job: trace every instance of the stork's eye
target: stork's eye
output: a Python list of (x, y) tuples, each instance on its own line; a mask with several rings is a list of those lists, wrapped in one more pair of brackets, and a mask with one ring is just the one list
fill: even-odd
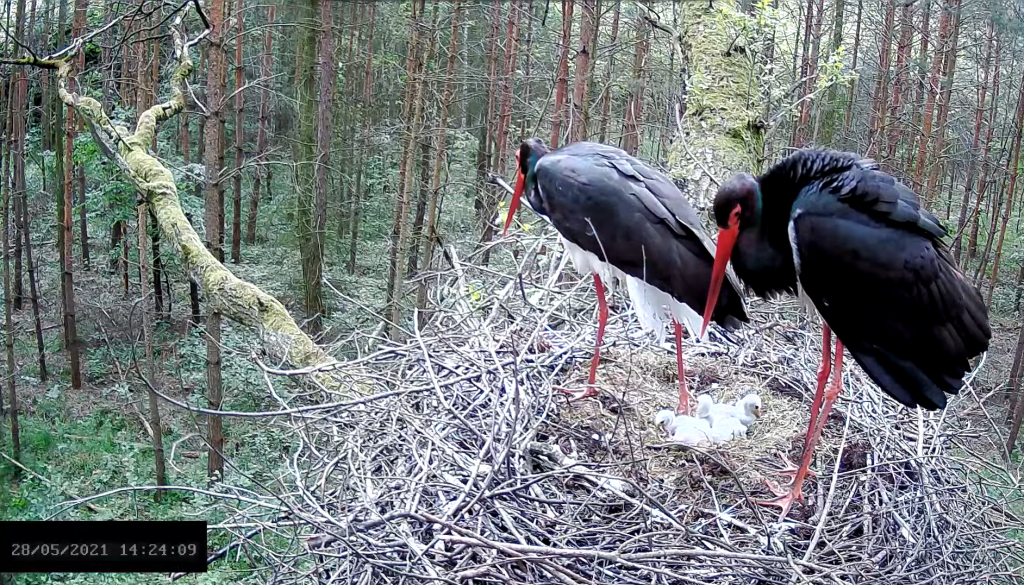
[(740, 205), (736, 205), (730, 213), (729, 221), (729, 225), (732, 226), (738, 224), (740, 216), (742, 209)]

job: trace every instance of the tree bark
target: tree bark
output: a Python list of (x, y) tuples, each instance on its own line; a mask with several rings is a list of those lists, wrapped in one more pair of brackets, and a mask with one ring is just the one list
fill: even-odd
[[(152, 432), (151, 441), (154, 452), (156, 486), (166, 486), (165, 461), (162, 437), (163, 432), (159, 408), (159, 401), (155, 387), (159, 383), (156, 374), (157, 370), (153, 350), (152, 331), (153, 323), (146, 298), (148, 294), (146, 280), (144, 276), (140, 281), (141, 307), (143, 322), (142, 330), (146, 363), (147, 367), (146, 382), (148, 393), (149, 425)], [(146, 248), (148, 211), (145, 203), (138, 206), (138, 238), (140, 270), (143, 274), (147, 271), (147, 252)], [(154, 500), (159, 503), (162, 498), (162, 490), (154, 490)], [(141, 377), (141, 368), (138, 373)]]
[[(591, 57), (595, 48), (595, 35), (596, 25), (595, 0), (582, 0), (582, 19), (581, 19), (579, 48), (576, 55), (576, 65), (572, 107), (573, 117), (570, 122), (572, 142), (587, 140), (589, 124), (589, 107), (588, 86), (591, 70)], [(515, 57), (510, 55), (510, 60), (514, 61)]]
[[(205, 233), (206, 245), (217, 262), (223, 263), (224, 257), (222, 245), (223, 217), (223, 187), (221, 183), (221, 175), (224, 167), (223, 114), (226, 79), (226, 57), (224, 48), (225, 0), (211, 0), (209, 7), (210, 28), (206, 92), (208, 113), (205, 131), (205, 149), (206, 182), (204, 191), (205, 207)], [(206, 369), (207, 403), (209, 410), (220, 410), (223, 398), (220, 345), (221, 341), (221, 315), (208, 301), (205, 325), (207, 337), (207, 364)], [(224, 471), (222, 418), (216, 415), (207, 415), (207, 474), (212, 481), (222, 480)]]
[[(437, 128), (437, 134), (428, 205), (426, 215), (425, 244), (421, 263), (423, 270), (430, 270), (435, 248), (438, 242), (437, 225), (437, 212), (440, 196), (442, 175), (445, 161), (448, 117), (452, 102), (457, 59), (459, 51), (459, 31), (462, 8), (462, 0), (455, 0), (453, 11), (447, 63)], [(419, 310), (421, 326), (429, 320), (429, 316), (426, 312), (427, 281), (424, 277), (418, 281), (416, 306)]]
[[(850, 82), (847, 98), (843, 127), (843, 139), (848, 149), (852, 147), (853, 143), (851, 131), (853, 116), (853, 104), (856, 97), (858, 77), (855, 76)], [(854, 41), (852, 52), (852, 70), (857, 71), (857, 66), (859, 53), (861, 34), (863, 4), (863, 0), (858, 0)]]
[(1024, 353), (1024, 318), (1021, 324), (1015, 349), (1014, 368), (1011, 368), (1010, 376), (1011, 384), (1011, 394), (1016, 400), (1012, 413), (1012, 419), (1006, 445), (1006, 454), (1012, 454), (1017, 440), (1024, 415), (1024, 400), (1020, 395), (1022, 391), (1022, 381), (1024, 377), (1021, 373), (1021, 364)]
[[(73, 147), (75, 132), (75, 115), (69, 110), (66, 116), (64, 181), (62, 217), (63, 238), (62, 243), (64, 260), (62, 264), (62, 278), (64, 286), (64, 305), (66, 337), (68, 342), (69, 363), (72, 389), (81, 389), (80, 345), (77, 332), (77, 322), (73, 272), (74, 262), (72, 249), (73, 239), (73, 224), (72, 213), (74, 205), (72, 177), (73, 161)], [(76, 0), (72, 34), (76, 39), (84, 28), (87, 0)]]
[[(900, 32), (898, 41), (892, 97), (889, 117), (890, 121), (887, 136), (884, 159), (890, 170), (894, 171), (898, 168), (895, 160), (900, 139), (904, 133), (900, 131), (903, 125), (898, 123), (901, 117), (901, 111), (907, 86), (907, 66), (909, 59), (912, 30), (912, 16), (910, 4), (903, 4), (900, 14)], [(906, 174), (904, 169), (900, 174)]]
[[(992, 89), (992, 96), (986, 121), (986, 137), (983, 143), (983, 151), (981, 159), (981, 171), (976, 189), (978, 193), (972, 213), (971, 226), (967, 247), (967, 257), (972, 260), (976, 257), (978, 236), (980, 227), (981, 206), (984, 200), (991, 166), (990, 159), (990, 152), (995, 126), (994, 122), (998, 111), (998, 102), (1000, 86), (1000, 69), (997, 65), (994, 69)], [(995, 63), (1000, 63), (1001, 45), (997, 35), (994, 49)]]
[(262, 84), (259, 112), (257, 139), (256, 169), (247, 220), (246, 233), (246, 245), (254, 245), (256, 241), (256, 230), (260, 197), (261, 185), (268, 177), (266, 164), (267, 134), (267, 127), (269, 115), (269, 102), (272, 79), (272, 69), (273, 55), (272, 51), (275, 14), (275, 5), (270, 5), (267, 9), (267, 15), (264, 52), (261, 59), (262, 65), (261, 72)]
[(956, 0), (947, 0), (947, 4), (942, 6), (939, 24), (937, 46), (932, 58), (931, 67), (927, 83), (924, 109), (922, 117), (922, 130), (914, 173), (914, 182), (915, 188), (922, 196), (925, 202), (930, 201), (930, 195), (923, 192), (927, 152), (931, 137), (935, 104), (939, 88), (939, 74), (942, 62), (944, 49), (947, 41), (950, 19), (949, 3)]
[[(612, 82), (615, 77), (615, 59), (617, 52), (612, 52), (608, 58), (608, 63), (601, 96), (601, 114), (598, 140), (602, 143), (607, 143), (607, 138), (610, 114), (610, 108), (613, 97), (611, 91)], [(611, 46), (615, 46), (618, 40), (620, 17), (621, 0), (616, 0), (613, 16), (610, 42)]]
[(946, 127), (950, 106), (954, 76), (961, 19), (960, 12), (961, 0), (952, 0), (950, 7), (952, 23), (950, 35), (945, 44), (944, 59), (944, 82), (940, 92), (936, 128), (936, 134), (933, 148), (932, 165), (925, 192), (927, 193), (926, 201), (935, 201), (934, 194), (938, 185), (939, 176), (943, 166)]
[(642, 18), (637, 17), (637, 40), (634, 54), (632, 87), (627, 98), (624, 126), (624, 132), (622, 149), (632, 155), (636, 155), (640, 145), (641, 137), (640, 123), (643, 119), (643, 108), (645, 88), (645, 72), (649, 42), (648, 25)]
[(237, 0), (236, 17), (235, 62), (234, 78), (235, 82), (234, 99), (235, 114), (234, 133), (234, 148), (235, 146), (232, 209), (231, 259), (232, 263), (237, 264), (241, 261), (241, 235), (242, 175), (244, 144), (244, 97), (243, 52), (244, 30), (244, 0)]
[(574, 0), (562, 0), (562, 33), (560, 47), (560, 55), (558, 64), (556, 85), (550, 144), (551, 149), (557, 148), (561, 135), (561, 126), (568, 86), (568, 63), (571, 41), (571, 34), (574, 4)]
[[(16, 365), (14, 349), (13, 300), (11, 281), (11, 250), (9, 238), (11, 231), (10, 227), (12, 184), (8, 181), (12, 150), (10, 146), (14, 141), (12, 136), (8, 141), (7, 156), (3, 156), (3, 168), (0, 177), (0, 192), (2, 200), (3, 278), (4, 299), (6, 376), (5, 381), (11, 423), (12, 455), (15, 460), (21, 460), (18, 404), (16, 388)], [(0, 95), (0, 103), (4, 103), (8, 113), (0, 122), (4, 127), (0, 137), (8, 137), (7, 131), (13, 124), (12, 116), (16, 93), (12, 90), (9, 95)], [(4, 400), (0, 392), (0, 431), (2, 431), (4, 416)], [(4, 93), (7, 83), (0, 83), (0, 94)], [(1, 150), (5, 141), (0, 141)], [(19, 7), (24, 8), (23, 1)]]
[(966, 176), (964, 183), (964, 191), (958, 216), (956, 236), (953, 242), (953, 258), (959, 265), (961, 258), (962, 244), (967, 221), (967, 214), (970, 203), (976, 168), (976, 153), (979, 147), (985, 103), (991, 68), (994, 40), (994, 20), (990, 15), (987, 28), (987, 37), (981, 84), (978, 89), (972, 142), (968, 156)]
[(1006, 202), (998, 237), (994, 253), (992, 274), (986, 299), (986, 304), (991, 310), (991, 302), (993, 293), (998, 282), (1000, 264), (1007, 224), (1010, 218), (1014, 199), (1016, 183), (1019, 171), (1022, 136), (1024, 132), (1024, 72), (1022, 77), (1018, 99), (1017, 111), (1012, 162), (1009, 169), (1010, 175), (1009, 185), (1007, 189)]
[(405, 258), (410, 232), (408, 222), (409, 202), (413, 172), (416, 156), (415, 147), (418, 134), (420, 130), (423, 105), (423, 81), (421, 73), (424, 65), (420, 46), (421, 41), (419, 30), (421, 25), (425, 0), (416, 0), (411, 22), (409, 46), (410, 55), (407, 61), (407, 69), (409, 106), (407, 110), (406, 125), (409, 129), (404, 146), (398, 174), (398, 193), (393, 217), (387, 287), (387, 307), (386, 314), (390, 320), (388, 329), (390, 337), (394, 339), (398, 338), (402, 314), (402, 301), (405, 275)]
[(369, 25), (367, 47), (367, 52), (364, 68), (364, 82), (362, 100), (360, 106), (360, 115), (362, 123), (362, 130), (359, 137), (360, 146), (356, 168), (356, 174), (354, 191), (351, 200), (351, 208), (349, 216), (350, 223), (348, 269), (348, 274), (355, 274), (356, 266), (359, 230), (361, 217), (363, 162), (369, 146), (369, 137), (372, 115), (373, 61), (374, 30), (376, 19), (376, 12), (377, 2), (370, 4)]

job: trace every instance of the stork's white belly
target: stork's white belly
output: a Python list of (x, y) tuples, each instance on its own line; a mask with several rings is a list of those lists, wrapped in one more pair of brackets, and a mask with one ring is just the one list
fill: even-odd
[(584, 274), (593, 273), (598, 275), (611, 294), (614, 286), (614, 280), (625, 281), (631, 302), (643, 330), (653, 332), (656, 336), (659, 344), (664, 343), (666, 327), (676, 321), (686, 327), (690, 337), (696, 337), (702, 323), (702, 316), (687, 305), (678, 301), (668, 294), (640, 279), (627, 275), (617, 268), (601, 260), (594, 254), (589, 252), (560, 236), (560, 239), (576, 270)]

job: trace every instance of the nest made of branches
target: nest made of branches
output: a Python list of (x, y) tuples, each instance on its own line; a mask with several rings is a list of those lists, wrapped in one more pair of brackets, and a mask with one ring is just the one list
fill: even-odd
[[(284, 488), (263, 494), (243, 493), (232, 520), (241, 546), (273, 564), (276, 583), (305, 582), (404, 583), (1005, 583), (1020, 582), (1024, 550), (1018, 477), (999, 463), (998, 438), (987, 440), (991, 421), (970, 385), (942, 412), (911, 411), (886, 398), (855, 365), (845, 368), (843, 392), (816, 452), (817, 478), (805, 482), (806, 501), (779, 523), (777, 511), (750, 502), (770, 495), (763, 480), (779, 480), (780, 455), (799, 458), (820, 355), (820, 328), (786, 302), (752, 302), (753, 323), (727, 337), (716, 329), (706, 342), (683, 341), (691, 391), (730, 401), (752, 390), (761, 394), (764, 414), (744, 439), (711, 449), (687, 449), (670, 444), (653, 422), (654, 411), (674, 406), (678, 390), (672, 346), (643, 335), (621, 292), (615, 296), (598, 378), (601, 396), (570, 404), (551, 385), (578, 386), (584, 381), (594, 344), (596, 303), (589, 277), (565, 270), (565, 258), (555, 240), (539, 235), (517, 241), (510, 275), (463, 261), (449, 248), (447, 269), (420, 276), (433, 280), (430, 312), (402, 343), (390, 343), (343, 365), (344, 376), (377, 392), (369, 397), (292, 410), (287, 422), (296, 440)], [(958, 417), (965, 404), (981, 415)], [(267, 539), (273, 532), (290, 538)]]

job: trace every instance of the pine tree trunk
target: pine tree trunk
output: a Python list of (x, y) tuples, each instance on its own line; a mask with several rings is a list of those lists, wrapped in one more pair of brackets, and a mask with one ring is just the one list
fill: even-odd
[(645, 72), (649, 39), (647, 23), (638, 17), (637, 22), (637, 39), (634, 56), (632, 87), (627, 101), (624, 124), (624, 132), (622, 149), (632, 155), (636, 155), (639, 148), (641, 139), (640, 124), (643, 119), (643, 107), (645, 88)]
[[(982, 166), (976, 189), (978, 193), (972, 213), (971, 226), (967, 247), (967, 258), (971, 260), (975, 259), (977, 252), (977, 244), (980, 227), (981, 208), (985, 198), (986, 188), (991, 167), (990, 158), (990, 152), (995, 126), (995, 118), (998, 111), (999, 86), (1001, 67), (994, 67), (992, 96), (986, 121), (986, 137), (983, 143), (983, 151), (981, 159)], [(994, 53), (996, 63), (1000, 63), (1001, 45), (997, 35)]]
[[(903, 134), (899, 121), (907, 86), (907, 64), (909, 59), (912, 31), (912, 22), (911, 5), (903, 4), (900, 15), (900, 32), (898, 41), (892, 97), (889, 118), (890, 120), (884, 158), (891, 171), (897, 171), (897, 166), (895, 159), (900, 138)], [(905, 174), (905, 170), (898, 173)]]
[[(72, 213), (74, 205), (72, 177), (73, 161), (73, 147), (75, 132), (75, 115), (69, 110), (66, 116), (66, 124), (63, 205), (62, 212), (63, 248), (62, 279), (64, 286), (64, 305), (66, 336), (68, 343), (69, 363), (72, 389), (81, 389), (80, 345), (77, 332), (77, 323), (73, 268), (74, 264), (72, 248), (73, 241), (73, 224)], [(85, 25), (85, 15), (87, 0), (75, 0), (75, 13), (72, 31), (73, 38), (78, 38)]]
[(917, 65), (917, 87), (914, 99), (910, 107), (910, 127), (917, 137), (907, 140), (906, 157), (904, 165), (904, 174), (909, 184), (911, 178), (914, 174), (914, 165), (918, 151), (915, 147), (916, 143), (923, 134), (921, 130), (921, 117), (924, 106), (926, 91), (928, 55), (928, 50), (930, 35), (931, 0), (924, 0), (921, 9), (922, 14), (919, 51), (916, 61)]
[(995, 249), (993, 261), (992, 275), (989, 282), (989, 287), (986, 299), (986, 305), (991, 309), (992, 296), (998, 282), (999, 270), (1007, 224), (1011, 216), (1020, 161), (1022, 135), (1024, 135), (1024, 74), (1022, 74), (1017, 109), (1017, 117), (1015, 127), (1012, 162), (1009, 168), (1010, 177), (1006, 195), (1006, 203)]
[(944, 80), (939, 99), (939, 106), (936, 124), (936, 133), (932, 158), (933, 162), (926, 189), (926, 201), (935, 201), (934, 194), (938, 185), (938, 179), (943, 166), (946, 127), (950, 106), (954, 76), (961, 19), (960, 14), (960, 8), (961, 0), (951, 0), (950, 10), (952, 14), (951, 33), (945, 44), (944, 67)]
[(562, 120), (565, 109), (568, 84), (568, 63), (571, 44), (571, 35), (574, 6), (574, 0), (562, 0), (562, 33), (560, 47), (560, 55), (558, 64), (554, 108), (552, 115), (552, 127), (550, 145), (552, 149), (557, 148), (560, 141)]
[(410, 232), (408, 223), (409, 201), (416, 156), (415, 147), (421, 124), (423, 107), (423, 75), (424, 61), (420, 47), (421, 41), (419, 30), (423, 15), (425, 0), (415, 0), (411, 25), (409, 47), (410, 55), (407, 61), (409, 106), (407, 110), (406, 126), (409, 130), (405, 142), (398, 177), (398, 192), (393, 218), (387, 288), (387, 307), (386, 314), (390, 321), (388, 329), (390, 338), (397, 339), (402, 318), (402, 304), (405, 276), (404, 272), (406, 255)]
[[(457, 58), (459, 51), (459, 31), (462, 8), (462, 0), (455, 0), (453, 12), (447, 63), (437, 128), (438, 132), (430, 186), (430, 193), (426, 215), (425, 244), (421, 263), (423, 270), (429, 270), (433, 260), (434, 250), (438, 242), (437, 225), (437, 214), (447, 142), (447, 128), (449, 113), (453, 99)], [(424, 277), (418, 281), (416, 305), (420, 312), (421, 326), (429, 320), (429, 316), (426, 312), (427, 281)]]
[(355, 274), (356, 266), (359, 231), (361, 216), (363, 161), (369, 147), (369, 138), (372, 116), (373, 62), (374, 32), (377, 3), (371, 3), (370, 8), (368, 38), (366, 45), (367, 51), (364, 68), (364, 82), (362, 100), (360, 106), (360, 115), (362, 123), (362, 130), (359, 137), (359, 150), (354, 190), (351, 200), (351, 208), (349, 216), (350, 226), (348, 264), (347, 268), (349, 274)]
[(266, 162), (267, 136), (267, 127), (269, 115), (269, 101), (272, 82), (272, 65), (273, 55), (272, 50), (275, 13), (275, 5), (270, 5), (267, 9), (267, 16), (264, 52), (262, 56), (261, 82), (262, 88), (259, 109), (259, 116), (257, 136), (256, 168), (247, 220), (246, 233), (246, 244), (252, 246), (256, 241), (256, 231), (261, 185), (267, 178)]
[(1011, 396), (1016, 398), (1015, 408), (1011, 409), (1012, 415), (1012, 419), (1006, 445), (1006, 450), (1008, 454), (1012, 454), (1014, 450), (1024, 415), (1024, 400), (1021, 396), (1022, 388), (1022, 381), (1024, 377), (1021, 373), (1021, 369), (1022, 355), (1024, 355), (1024, 317), (1022, 320), (1015, 349), (1015, 362), (1016, 368), (1011, 370)]
[[(615, 59), (617, 52), (612, 52), (608, 58), (608, 63), (601, 96), (601, 113), (599, 135), (599, 142), (604, 143), (608, 143), (608, 132), (610, 113), (610, 108), (613, 97), (611, 92), (612, 80), (615, 79)], [(621, 0), (616, 0), (613, 16), (610, 45), (615, 46), (618, 40), (620, 16)]]
[(244, 0), (237, 0), (236, 17), (235, 66), (234, 77), (235, 81), (234, 100), (235, 111), (234, 142), (235, 147), (232, 210), (231, 262), (237, 265), (241, 260), (240, 248), (241, 244), (242, 171), (244, 148), (244, 96), (243, 87), (244, 83), (243, 66), (244, 18)]
[(964, 183), (964, 191), (960, 206), (957, 224), (956, 236), (953, 242), (953, 256), (955, 261), (960, 264), (963, 237), (968, 217), (967, 216), (976, 169), (976, 154), (980, 143), (983, 116), (985, 109), (985, 102), (991, 68), (994, 39), (994, 20), (990, 17), (988, 21), (986, 46), (984, 62), (982, 69), (982, 82), (978, 89), (977, 105), (975, 111), (974, 127), (972, 142), (968, 155), (966, 177)]
[[(582, 141), (588, 139), (589, 117), (588, 83), (591, 72), (591, 60), (595, 47), (595, 35), (596, 25), (595, 0), (582, 0), (582, 16), (580, 30), (580, 46), (576, 54), (576, 66), (572, 108), (573, 116), (570, 123), (572, 141)], [(509, 59), (514, 61), (514, 55)]]
[[(40, 377), (40, 381), (46, 382), (48, 377), (45, 356), (45, 347), (42, 329), (42, 321), (39, 301), (38, 282), (36, 269), (31, 240), (31, 223), (27, 207), (23, 205), (20, 211), (24, 214), (22, 218), (25, 256), (27, 267), (31, 302), (33, 314), (33, 323), (36, 342), (37, 356)], [(25, 133), (23, 127), (16, 134), (16, 139), (20, 141), (22, 150), (24, 148)], [(22, 169), (19, 178), (21, 189), (24, 185), (24, 170)]]
[[(218, 262), (223, 262), (222, 234), (223, 228), (223, 189), (220, 183), (224, 160), (223, 128), (224, 122), (224, 98), (226, 82), (226, 57), (224, 49), (225, 6), (224, 0), (212, 0), (208, 6), (211, 31), (207, 53), (208, 62), (206, 92), (208, 114), (205, 130), (205, 148), (206, 182), (204, 191), (205, 207), (205, 245)], [(207, 350), (206, 382), (207, 386), (207, 405), (210, 410), (220, 410), (223, 402), (220, 343), (221, 337), (221, 314), (208, 305), (206, 322)], [(212, 481), (222, 480), (224, 472), (223, 446), (224, 442), (221, 416), (211, 415), (207, 417), (207, 474)]]
[[(15, 101), (15, 91), (11, 88), (9, 95), (0, 95), (0, 104), (4, 104), (8, 114), (1, 117), (0, 124), (4, 126), (0, 133), (0, 137), (9, 139), (0, 141), (0, 150), (3, 150), (4, 142), (8, 142), (7, 151), (3, 157), (3, 168), (0, 177), (0, 195), (2, 206), (3, 274), (5, 333), (5, 349), (6, 365), (5, 386), (10, 414), (12, 443), (11, 448), (12, 457), (16, 460), (21, 459), (18, 404), (16, 388), (16, 365), (14, 349), (13, 300), (11, 281), (11, 250), (9, 238), (11, 231), (10, 226), (12, 186), (9, 181), (10, 162), (12, 155), (10, 145), (14, 142), (13, 137), (8, 137), (8, 130), (13, 124), (13, 113)], [(0, 433), (2, 433), (5, 417), (3, 396), (0, 392)], [(4, 94), (8, 84), (0, 82), (0, 94)], [(20, 8), (25, 7), (22, 1)]]
[[(928, 193), (923, 193), (924, 181), (926, 166), (926, 157), (931, 137), (935, 104), (939, 88), (939, 75), (949, 30), (950, 16), (949, 5), (944, 5), (941, 9), (937, 45), (933, 55), (926, 90), (924, 110), (922, 116), (922, 130), (914, 172), (914, 182), (915, 188), (922, 196), (925, 202), (929, 202), (931, 198)], [(946, 0), (950, 3), (955, 0)]]
[[(853, 105), (856, 100), (858, 77), (855, 76), (850, 82), (849, 88), (847, 94), (846, 108), (843, 125), (843, 140), (848, 149), (853, 147), (853, 137), (851, 131), (853, 116)], [(852, 52), (852, 70), (856, 71), (858, 62), (861, 37), (863, 4), (863, 0), (858, 0), (857, 9), (854, 40)]]
[(299, 17), (304, 26), (298, 31), (300, 56), (297, 67), (299, 78), (296, 88), (299, 106), (299, 139), (296, 145), (296, 186), (299, 196), (296, 215), (296, 225), (302, 270), (304, 301), (308, 330), (312, 333), (319, 333), (324, 309), (322, 290), (322, 231), (319, 214), (320, 207), (317, 170), (320, 166), (317, 156), (318, 137), (317, 126), (319, 115), (318, 101), (319, 57), (318, 48), (319, 28), (314, 24), (321, 11), (323, 0), (309, 0), (301, 5)]
[[(151, 441), (154, 452), (156, 486), (166, 485), (165, 462), (163, 443), (163, 430), (160, 417), (159, 402), (155, 387), (159, 383), (153, 349), (152, 331), (153, 323), (146, 298), (148, 294), (146, 280), (143, 276), (140, 280), (141, 307), (143, 323), (142, 331), (147, 371), (147, 379), (145, 383), (148, 389), (149, 429), (151, 433)], [(147, 222), (148, 216), (147, 205), (143, 204), (138, 207), (138, 238), (140, 270), (144, 275), (147, 271)], [(162, 490), (154, 490), (154, 500), (159, 503), (162, 498)]]
[[(892, 32), (895, 13), (895, 0), (887, 0), (882, 29), (878, 63), (879, 63), (872, 100), (871, 113), (868, 130), (869, 134), (869, 142), (866, 151), (869, 156), (879, 156), (879, 152), (884, 153), (884, 140), (887, 135), (885, 131), (886, 127), (891, 56)], [(885, 169), (891, 169), (890, 161), (883, 160), (882, 164)]]

